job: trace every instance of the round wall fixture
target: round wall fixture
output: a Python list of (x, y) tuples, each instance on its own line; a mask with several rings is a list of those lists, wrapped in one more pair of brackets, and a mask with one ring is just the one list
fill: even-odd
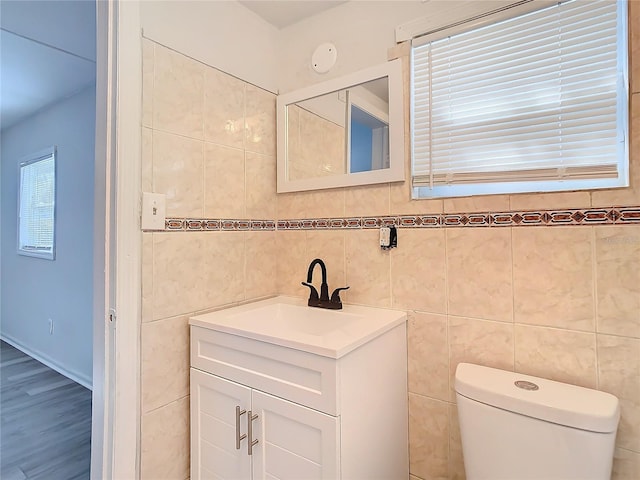
[(312, 56), (311, 64), (314, 70), (318, 73), (326, 73), (334, 66), (337, 59), (337, 51), (335, 45), (331, 43), (323, 43), (316, 48)]

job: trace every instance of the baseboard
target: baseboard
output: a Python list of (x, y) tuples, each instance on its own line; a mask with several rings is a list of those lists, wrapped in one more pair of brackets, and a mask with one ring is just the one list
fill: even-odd
[(52, 360), (45, 355), (34, 351), (12, 338), (4, 334), (0, 334), (0, 339), (1, 339), (27, 355), (42, 363), (50, 368), (90, 390), (92, 390), (92, 379), (74, 372), (69, 371)]

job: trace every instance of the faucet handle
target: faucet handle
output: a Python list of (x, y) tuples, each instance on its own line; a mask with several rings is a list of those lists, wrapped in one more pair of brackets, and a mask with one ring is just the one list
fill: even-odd
[(351, 287), (347, 286), (346, 287), (338, 288), (334, 290), (331, 296), (331, 303), (337, 303), (341, 304), (341, 301), (339, 293), (340, 291), (349, 289)]
[(310, 288), (310, 291), (309, 304), (311, 304), (311, 302), (319, 302), (319, 297), (317, 289), (310, 283), (306, 282), (301, 282), (301, 284)]

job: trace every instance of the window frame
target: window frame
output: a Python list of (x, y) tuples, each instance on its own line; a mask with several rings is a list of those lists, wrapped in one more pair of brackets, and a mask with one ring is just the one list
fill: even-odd
[(529, 14), (535, 11), (550, 9), (573, 0), (565, 0), (552, 5), (544, 4), (539, 8), (523, 10), (517, 5), (482, 15), (480, 21), (475, 17), (419, 35), (415, 35), (412, 41), (410, 57), (410, 95), (411, 185), (412, 199), (432, 199), (501, 194), (539, 193), (578, 191), (591, 191), (601, 189), (623, 188), (629, 186), (629, 167), (630, 161), (629, 152), (630, 128), (629, 109), (630, 90), (629, 79), (629, 4), (627, 0), (620, 2), (616, 1), (619, 18), (618, 22), (617, 69), (620, 76), (617, 92), (617, 124), (623, 139), (618, 145), (618, 152), (616, 160), (618, 167), (618, 177), (614, 180), (610, 178), (586, 179), (550, 179), (542, 181), (493, 181), (482, 183), (439, 184), (430, 186), (414, 185), (415, 173), (414, 143), (416, 139), (414, 135), (414, 125), (415, 93), (413, 81), (415, 72), (413, 61), (414, 49), (450, 36), (482, 28), (486, 26)]
[[(52, 146), (34, 153), (25, 157), (19, 164), (18, 183), (17, 225), (16, 240), (17, 238), (17, 252), (19, 255), (55, 261), (56, 251), (56, 227), (57, 169), (57, 146)], [(22, 219), (27, 216), (22, 214), (22, 198), (24, 194), (24, 178), (25, 168), (29, 166), (50, 159), (53, 161), (53, 200), (50, 212), (52, 219), (52, 235), (50, 247), (45, 250), (39, 250), (34, 247), (29, 248), (24, 242), (21, 234), (22, 230)], [(34, 206), (30, 205), (31, 209)]]

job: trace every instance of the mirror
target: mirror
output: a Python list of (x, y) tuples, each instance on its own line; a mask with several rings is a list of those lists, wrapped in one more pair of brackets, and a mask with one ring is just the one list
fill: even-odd
[(404, 181), (404, 124), (400, 59), (343, 77), (278, 96), (277, 106), (278, 124), (278, 180), (278, 193), (400, 181)]

